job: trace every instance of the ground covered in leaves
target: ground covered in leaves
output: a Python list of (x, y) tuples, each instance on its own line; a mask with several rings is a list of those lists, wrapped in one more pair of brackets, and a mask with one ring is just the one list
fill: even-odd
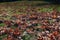
[[(14, 38), (15, 40), (38, 40), (38, 38), (40, 38), (40, 36), (42, 36), (43, 35), (44, 36), (44, 32), (47, 31), (49, 32), (49, 35), (46, 35), (46, 36), (49, 36), (50, 34), (53, 34), (53, 31), (55, 32), (60, 32), (60, 31), (59, 31), (60, 29), (59, 30), (57, 30), (59, 28), (59, 24), (56, 23), (60, 23), (60, 21), (59, 20), (57, 20), (57, 18), (59, 19), (58, 17), (58, 14), (60, 16), (60, 5), (43, 5), (43, 6), (31, 6), (26, 4), (25, 6), (24, 4), (21, 5), (21, 4), (19, 4), (19, 2), (18, 3), (14, 3), (12, 2), (11, 4), (9, 3), (4, 4), (4, 3), (1, 3), (1, 5), (0, 5), (0, 21), (2, 21), (2, 23), (0, 23), (0, 33), (1, 35), (0, 35), (0, 40), (4, 40), (4, 37), (6, 40), (9, 40), (9, 37), (11, 37)], [(50, 27), (48, 27), (49, 29), (47, 29), (45, 28), (46, 26), (51, 26), (51, 30), (50, 30)], [(16, 34), (13, 33), (17, 30), (17, 33)], [(10, 30), (14, 30), (12, 32), (9, 32)], [(15, 23), (17, 23), (19, 26), (16, 25)], [(6, 33), (6, 31), (5, 30), (8, 30), (8, 32)], [(55, 26), (55, 28), (54, 27), (52, 28), (52, 26)], [(53, 35), (56, 36), (58, 34), (56, 33), (56, 35)], [(58, 28), (56, 28), (56, 26), (58, 26)], [(19, 23), (22, 23), (22, 24), (19, 24)], [(2, 29), (4, 32), (2, 32)], [(19, 32), (20, 34), (17, 34)], [(16, 36), (16, 35), (19, 35), (19, 36)], [(10, 21), (11, 23), (9, 24)], [(41, 33), (41, 35), (39, 33)], [(13, 40), (12, 38), (11, 40)], [(52, 14), (52, 13), (54, 13)], [(45, 22), (47, 22), (45, 23)], [(10, 24), (12, 24), (10, 25)], [(53, 29), (55, 29), (53, 30)], [(12, 33), (12, 32), (14, 32)], [(57, 14), (57, 15), (56, 15)], [(36, 18), (37, 17), (37, 18)], [(55, 24), (56, 24), (56, 25)], [(5, 29), (4, 29), (5, 28)], [(56, 28), (56, 29), (55, 28)], [(9, 30), (8, 29), (9, 29)], [(22, 32), (21, 31), (22, 31)], [(2, 33), (1, 33), (2, 32)], [(20, 32), (21, 32), (21, 33)], [(59, 34), (60, 34), (60, 33)], [(39, 36), (40, 35), (40, 36)], [(15, 37), (14, 36), (15, 36)]]

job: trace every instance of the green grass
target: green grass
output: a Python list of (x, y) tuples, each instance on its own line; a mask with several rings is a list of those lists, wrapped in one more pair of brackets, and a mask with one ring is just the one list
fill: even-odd
[(0, 40), (1, 40), (6, 37), (8, 36), (5, 34), (1, 36), (0, 35)]
[(5, 26), (5, 24), (3, 23), (1, 23), (0, 26), (1, 27)]
[(60, 6), (59, 6), (55, 9), (58, 9), (56, 10), (60, 12)]

